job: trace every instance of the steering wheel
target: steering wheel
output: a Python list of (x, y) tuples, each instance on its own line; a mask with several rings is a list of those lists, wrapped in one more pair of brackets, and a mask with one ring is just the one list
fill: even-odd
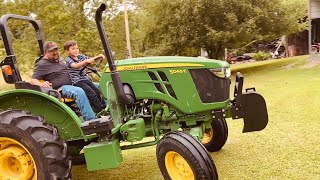
[(90, 73), (94, 73), (98, 75), (99, 76), (101, 75), (98, 72), (98, 70), (103, 59), (103, 57), (98, 57), (93, 60), (96, 61), (92, 64), (96, 64), (92, 67), (89, 66), (90, 63), (87, 64), (81, 68), (79, 74), (81, 75), (84, 70), (86, 74)]

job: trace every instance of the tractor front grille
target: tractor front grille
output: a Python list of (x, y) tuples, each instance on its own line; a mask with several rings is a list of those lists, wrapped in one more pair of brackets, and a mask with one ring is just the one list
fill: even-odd
[(189, 71), (193, 79), (193, 81), (197, 89), (199, 95), (203, 103), (209, 103), (220, 102), (225, 101), (229, 99), (230, 82), (230, 78), (221, 78), (217, 76), (210, 72), (210, 70), (206, 69), (193, 69)]
[[(149, 76), (153, 81), (157, 81), (157, 83), (154, 83), (155, 86), (158, 91), (164, 94), (165, 94), (164, 87), (170, 95), (172, 97), (176, 99), (177, 99), (177, 97), (171, 85), (172, 84), (167, 84), (170, 83), (165, 73), (161, 71), (155, 71), (158, 75), (160, 78), (158, 79), (155, 73), (150, 71), (149, 73), (148, 71)], [(166, 82), (166, 84), (162, 83), (165, 82)]]

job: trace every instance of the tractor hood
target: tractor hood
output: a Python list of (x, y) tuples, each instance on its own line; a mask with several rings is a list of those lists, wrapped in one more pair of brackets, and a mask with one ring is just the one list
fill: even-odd
[[(135, 58), (124, 60), (119, 60), (114, 63), (117, 67), (117, 71), (127, 71), (138, 70), (147, 69), (162, 68), (183, 67), (190, 67), (207, 68), (211, 69), (216, 68), (227, 68), (231, 66), (226, 62), (225, 61), (208, 59), (201, 57), (196, 57), (198, 58), (192, 57), (170, 56), (156, 56), (154, 57), (147, 57)], [(105, 72), (110, 72), (110, 69), (106, 67)]]
[[(187, 114), (200, 112), (217, 109), (221, 109), (227, 106), (229, 103), (230, 71), (230, 66), (227, 62), (218, 60), (213, 60), (200, 57), (158, 56), (156, 57), (151, 57), (135, 58), (115, 61), (116, 70), (119, 73), (122, 83), (130, 87), (136, 100), (153, 99), (165, 102), (173, 106), (182, 112)], [(104, 96), (109, 99), (107, 101), (111, 103), (110, 107), (116, 103), (112, 103), (113, 96), (109, 93), (112, 91), (116, 92), (110, 83), (112, 81), (111, 77), (112, 73), (107, 65), (106, 67), (100, 81), (100, 87)]]

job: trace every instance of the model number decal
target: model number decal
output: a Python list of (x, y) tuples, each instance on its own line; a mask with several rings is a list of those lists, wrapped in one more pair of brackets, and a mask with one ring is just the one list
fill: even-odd
[(188, 71), (185, 69), (182, 69), (178, 70), (169, 70), (170, 75), (171, 74), (175, 74), (179, 73), (180, 74), (185, 73)]

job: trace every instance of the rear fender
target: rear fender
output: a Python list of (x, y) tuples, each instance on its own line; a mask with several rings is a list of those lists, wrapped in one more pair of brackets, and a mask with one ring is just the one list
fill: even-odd
[(79, 117), (65, 104), (61, 102), (56, 98), (40, 92), (32, 90), (20, 89), (5, 92), (0, 94), (0, 109), (4, 110), (9, 109), (16, 109), (25, 110), (30, 112), (35, 115), (43, 116), (48, 124), (54, 125), (58, 130), (60, 137), (66, 140), (86, 139), (81, 129), (81, 121)]

